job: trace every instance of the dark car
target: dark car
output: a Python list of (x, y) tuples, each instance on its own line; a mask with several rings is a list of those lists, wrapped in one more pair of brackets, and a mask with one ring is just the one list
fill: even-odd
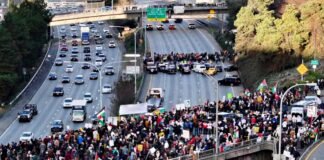
[(166, 19), (160, 22), (164, 23), (169, 23), (169, 21), (170, 20)]
[(76, 57), (71, 57), (70, 61), (75, 62), (79, 61), (78, 60), (78, 58)]
[(175, 23), (182, 23), (183, 19), (181, 18), (176, 18), (175, 21)]
[(56, 86), (53, 91), (53, 96), (63, 96), (64, 95), (64, 91), (62, 86)]
[(59, 57), (63, 58), (67, 56), (66, 55), (65, 53), (61, 53), (60, 52)]
[(98, 72), (91, 72), (89, 78), (91, 80), (97, 80), (98, 78)]
[(86, 63), (85, 62), (82, 66), (82, 69), (90, 69), (90, 64)]
[(23, 108), (23, 110), (31, 110), (33, 116), (38, 114), (38, 112), (37, 105), (35, 104), (25, 104)]
[(91, 61), (91, 55), (90, 54), (86, 54), (84, 58), (84, 61)]
[(52, 133), (61, 132), (64, 130), (64, 126), (62, 120), (54, 120), (51, 124), (51, 131)]
[(99, 72), (98, 68), (94, 67), (92, 71), (95, 72)]
[(83, 53), (90, 53), (91, 49), (90, 51), (90, 47), (84, 47), (83, 49)]
[(57, 78), (57, 77), (56, 73), (52, 72), (51, 72), (48, 77), (49, 80), (56, 80)]
[(27, 109), (28, 110), (23, 110), (23, 111), (18, 113), (18, 118), (19, 122), (27, 122), (25, 121), (30, 122), (32, 118), (33, 117), (32, 112), (31, 110)]
[(227, 72), (236, 71), (238, 70), (238, 67), (235, 65), (231, 65), (229, 66), (228, 66), (225, 68), (223, 69)]
[(113, 38), (113, 35), (111, 33), (107, 32), (105, 34), (107, 39), (108, 38)]
[(65, 83), (70, 83), (70, 78), (67, 76), (63, 76), (62, 79), (62, 81), (60, 82)]
[(219, 86), (220, 85), (229, 86), (237, 86), (241, 84), (241, 79), (239, 77), (233, 76), (231, 77), (226, 77), (221, 80), (218, 81)]
[(153, 30), (153, 25), (151, 24), (147, 24), (146, 26), (146, 30), (149, 31)]
[(218, 72), (222, 72), (223, 71), (222, 66), (216, 66), (217, 73)]

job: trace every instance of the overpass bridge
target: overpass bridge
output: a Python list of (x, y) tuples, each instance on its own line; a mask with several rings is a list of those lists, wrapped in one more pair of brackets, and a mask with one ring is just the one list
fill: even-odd
[[(52, 26), (64, 25), (74, 23), (82, 23), (92, 21), (99, 21), (115, 19), (135, 19), (140, 18), (142, 14), (146, 15), (146, 8), (135, 9), (131, 9), (119, 7), (115, 8), (117, 9), (107, 11), (85, 12), (81, 13), (77, 13), (62, 15), (55, 15), (49, 25)], [(182, 14), (175, 14), (171, 15), (171, 18), (195, 19), (199, 19), (208, 18), (208, 16), (211, 18), (215, 18), (217, 13), (218, 14), (223, 14), (228, 12), (228, 8), (225, 6), (206, 6), (202, 7), (185, 7), (184, 13)], [(210, 10), (214, 10), (216, 14), (209, 14)]]

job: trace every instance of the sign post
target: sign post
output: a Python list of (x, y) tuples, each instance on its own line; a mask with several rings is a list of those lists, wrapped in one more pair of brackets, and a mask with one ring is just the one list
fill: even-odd
[(166, 16), (167, 8), (147, 8), (146, 13), (147, 11), (147, 20), (150, 21), (162, 21), (166, 19)]
[(314, 72), (319, 64), (319, 61), (316, 59), (312, 60), (311, 61), (312, 68), (314, 69)]
[(307, 71), (308, 73), (308, 69), (303, 63), (301, 64), (297, 67), (297, 71), (298, 71), (300, 75), (301, 73), (301, 79), (303, 82), (303, 76)]

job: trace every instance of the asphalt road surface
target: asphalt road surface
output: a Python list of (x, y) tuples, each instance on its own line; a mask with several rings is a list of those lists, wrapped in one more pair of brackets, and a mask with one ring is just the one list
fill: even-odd
[[(191, 75), (183, 75), (178, 72), (174, 75), (170, 75), (163, 73), (159, 73), (155, 75), (150, 74), (148, 75), (149, 81), (149, 88), (163, 88), (165, 91), (165, 97), (163, 107), (168, 110), (173, 108), (177, 104), (182, 103), (186, 100), (190, 100), (190, 105), (195, 105), (202, 104), (208, 100), (212, 101), (216, 100), (216, 84), (218, 80), (224, 78), (225, 75), (229, 75), (238, 74), (235, 72), (221, 72), (211, 78), (197, 73), (191, 72)], [(176, 53), (200, 53), (205, 52), (212, 53), (219, 52), (221, 49), (217, 43), (207, 31), (202, 28), (195, 20), (185, 20), (181, 23), (176, 23), (177, 30), (170, 31), (168, 28), (168, 24), (164, 24), (164, 30), (160, 31), (156, 30), (155, 26), (160, 23), (156, 22), (147, 22), (154, 25), (154, 31), (147, 31), (147, 36), (151, 52), (166, 54), (173, 52)], [(227, 93), (231, 93), (236, 97), (243, 90), (241, 86), (235, 87), (223, 86), (219, 86), (218, 95), (220, 100), (226, 97)], [(197, 27), (195, 30), (188, 30), (188, 23), (195, 23)], [(218, 63), (217, 65), (227, 66), (229, 63), (225, 61), (225, 63)], [(172, 19), (169, 24), (174, 24)], [(141, 94), (148, 94), (145, 91)], [(141, 95), (141, 97), (145, 97), (145, 95)]]
[(307, 160), (323, 160), (324, 158), (324, 153), (323, 155), (324, 147), (324, 140), (322, 140), (317, 146), (310, 151), (309, 156), (306, 157)]
[[(84, 127), (85, 123), (90, 123), (91, 121), (90, 117), (101, 109), (99, 101), (99, 80), (89, 80), (89, 76), (92, 71), (92, 68), (87, 70), (81, 69), (82, 64), (73, 63), (74, 73), (66, 73), (65, 69), (68, 64), (67, 62), (61, 66), (53, 66), (50, 72), (56, 72), (58, 79), (53, 81), (46, 79), (41, 86), (30, 102), (38, 105), (38, 115), (33, 118), (31, 122), (20, 123), (17, 118), (0, 137), (0, 143), (6, 143), (14, 141), (19, 141), (19, 138), (23, 132), (30, 131), (34, 133), (34, 137), (42, 137), (52, 134), (50, 133), (51, 121), (58, 119), (63, 120), (65, 129), (77, 129), (81, 127)], [(87, 104), (87, 120), (83, 123), (72, 123), (70, 114), (72, 109), (63, 109), (62, 105), (64, 98), (71, 97), (74, 99), (82, 99), (85, 92), (91, 92), (93, 99), (92, 103)], [(105, 53), (107, 60), (103, 66), (111, 65), (115, 66), (115, 73), (118, 73), (120, 64), (118, 63), (121, 59), (121, 54), (117, 44), (117, 48), (108, 48), (108, 42), (111, 40), (117, 41), (113, 39), (105, 39), (103, 44), (104, 48), (103, 53)], [(52, 94), (54, 87), (61, 84), (62, 75), (68, 75), (72, 81), (68, 84), (64, 84), (64, 97), (53, 97)], [(103, 94), (103, 106), (106, 106), (106, 113), (109, 114), (110, 110), (110, 105), (112, 94)], [(70, 26), (66, 26), (68, 38), (67, 43), (69, 47), (69, 51), (67, 55), (63, 60), (69, 61), (72, 47), (71, 44), (71, 37)], [(103, 84), (108, 83), (112, 85), (117, 81), (118, 75), (109, 76), (103, 75)], [(76, 85), (73, 83), (76, 75), (81, 74), (84, 76), (85, 83), (82, 85)], [(94, 63), (95, 57), (95, 45), (93, 40), (90, 45), (91, 49), (91, 56), (92, 60), (91, 63)], [(79, 45), (79, 62), (83, 61), (83, 47)], [(108, 24), (100, 25), (95, 23), (98, 30), (100, 32), (104, 35), (102, 31), (103, 27), (108, 27)], [(54, 28), (54, 34), (56, 38), (58, 35), (58, 28)], [(80, 28), (77, 26), (79, 35), (80, 37)], [(59, 44), (54, 44), (53, 47), (58, 47)], [(58, 51), (53, 49), (51, 50)]]

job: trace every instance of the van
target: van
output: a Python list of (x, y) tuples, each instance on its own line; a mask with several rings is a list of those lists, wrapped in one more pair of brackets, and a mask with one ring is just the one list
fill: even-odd
[(302, 101), (299, 101), (295, 103), (292, 104), (291, 107), (292, 108), (296, 107), (303, 108), (304, 111), (306, 111), (308, 106), (315, 104), (315, 102), (308, 101), (304, 100), (300, 100)]
[(196, 64), (198, 65), (194, 65), (193, 71), (195, 72), (202, 73), (206, 70), (206, 66), (203, 64)]
[(305, 113), (303, 108), (299, 107), (292, 107), (291, 111), (291, 115), (294, 116), (302, 115), (301, 116), (303, 120), (304, 117), (304, 113)]
[(97, 58), (95, 61), (95, 65), (98, 66), (102, 66), (103, 60), (102, 62), (102, 58)]

